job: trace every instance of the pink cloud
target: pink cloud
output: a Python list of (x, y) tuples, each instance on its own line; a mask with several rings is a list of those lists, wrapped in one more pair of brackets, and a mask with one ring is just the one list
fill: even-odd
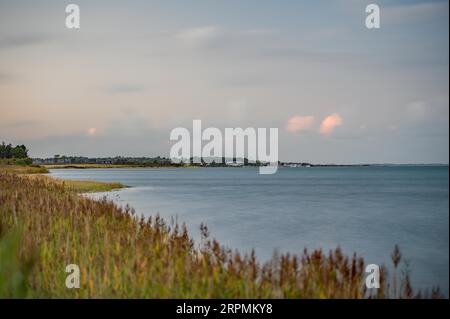
[(289, 118), (286, 126), (286, 130), (292, 133), (303, 130), (307, 130), (311, 129), (314, 124), (315, 119), (314, 116), (294, 116), (290, 118)]
[(89, 128), (87, 131), (87, 133), (89, 136), (93, 136), (97, 133), (97, 129), (95, 127), (91, 127), (93, 128)]
[(342, 125), (343, 123), (342, 117), (339, 114), (335, 113), (334, 114), (327, 116), (322, 122), (320, 126), (320, 133), (326, 135), (327, 135), (333, 132), (335, 128)]

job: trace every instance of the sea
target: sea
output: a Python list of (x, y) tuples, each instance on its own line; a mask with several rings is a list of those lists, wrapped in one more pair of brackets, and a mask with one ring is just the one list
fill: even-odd
[(399, 246), (402, 254), (401, 271), (409, 271), (414, 287), (423, 289), (438, 285), (447, 297), (449, 288), (449, 165), (377, 165), (373, 166), (279, 168), (275, 175), (260, 175), (257, 168), (244, 167), (190, 168), (52, 169), (51, 176), (64, 179), (108, 181), (120, 182), (130, 187), (110, 192), (90, 194), (94, 199), (106, 197), (121, 206), (129, 205), (139, 214), (149, 217), (158, 214), (169, 223), (174, 220), (181, 224), (185, 223), (193, 239), (200, 245), (200, 224), (206, 224), (212, 237), (227, 247), (247, 254), (254, 249), (259, 260), (264, 261), (282, 253), (302, 253), (305, 247), (310, 251), (319, 248), (325, 251), (339, 247), (348, 255), (356, 253), (364, 258), (366, 264), (384, 265), (391, 269), (391, 254), (395, 245)]

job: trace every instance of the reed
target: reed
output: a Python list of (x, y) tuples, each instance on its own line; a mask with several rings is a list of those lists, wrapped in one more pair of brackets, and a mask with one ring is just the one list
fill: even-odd
[(104, 192), (127, 187), (121, 183), (115, 182), (103, 182), (87, 180), (65, 180), (52, 178), (52, 177), (40, 174), (27, 174), (19, 176), (33, 179), (38, 179), (42, 180), (46, 183), (58, 184), (67, 189), (74, 192), (79, 193)]
[(45, 174), (49, 172), (47, 168), (37, 165), (13, 165), (9, 164), (4, 161), (0, 161), (0, 171), (9, 172), (17, 174)]
[[(259, 262), (254, 252), (248, 255), (225, 248), (210, 237), (206, 226), (201, 226), (202, 240), (197, 244), (191, 239), (185, 226), (173, 222), (167, 223), (158, 216), (147, 219), (137, 216), (131, 207), (120, 208), (109, 200), (94, 200), (78, 195), (76, 191), (65, 184), (42, 178), (22, 178), (15, 174), (0, 171), (0, 297), (55, 298), (297, 298), (391, 298), (440, 297), (439, 290), (434, 289), (428, 294), (414, 291), (411, 287), (408, 276), (398, 277), (395, 282), (396, 292), (392, 288), (394, 284), (383, 267), (380, 290), (368, 291), (365, 287), (365, 261), (356, 254), (348, 257), (338, 248), (327, 253), (320, 250), (306, 251), (298, 255), (286, 254), (275, 256), (268, 262)], [(78, 264), (81, 271), (81, 288), (68, 290), (65, 285), (65, 267), (69, 264)]]

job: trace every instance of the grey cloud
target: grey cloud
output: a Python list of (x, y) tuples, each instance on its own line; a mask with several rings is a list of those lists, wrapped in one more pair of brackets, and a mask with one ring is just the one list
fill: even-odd
[(106, 87), (105, 91), (109, 94), (120, 94), (133, 93), (137, 93), (145, 91), (146, 88), (140, 85), (128, 84), (114, 84)]
[(207, 26), (205, 27), (193, 28), (184, 30), (176, 34), (176, 38), (189, 47), (196, 50), (207, 54), (210, 53), (215, 55), (221, 54), (242, 59), (277, 59), (285, 61), (288, 60), (302, 60), (308, 62), (312, 62), (325, 63), (329, 62), (336, 63), (357, 64), (365, 60), (355, 54), (348, 52), (329, 51), (307, 50), (299, 46), (291, 45), (286, 46), (285, 43), (280, 43), (279, 33), (269, 29), (247, 29), (236, 31), (230, 31), (226, 29), (213, 26)]
[(8, 84), (14, 81), (17, 77), (16, 75), (8, 72), (0, 71), (0, 85)]
[(448, 19), (448, 2), (440, 1), (425, 1), (427, 2), (412, 3), (408, 3), (397, 5), (388, 6), (382, 9), (382, 13), (381, 11), (383, 21), (390, 23), (400, 23), (406, 21), (417, 20), (421, 21), (427, 19), (435, 19), (439, 15)]
[(175, 34), (175, 38), (192, 48), (211, 50), (233, 50), (234, 48), (245, 49), (251, 48), (256, 44), (264, 44), (268, 38), (276, 36), (275, 32), (269, 29), (245, 29), (237, 31), (232, 31), (215, 26), (204, 26), (202, 27), (196, 27), (183, 30)]
[(291, 47), (281, 48), (277, 48), (270, 48), (261, 52), (261, 54), (270, 57), (274, 57), (286, 59), (292, 58), (295, 59), (301, 59), (310, 61), (323, 62), (333, 61), (334, 62), (354, 62), (356, 55), (347, 52), (313, 51), (304, 50), (300, 48)]
[(244, 88), (249, 87), (253, 87), (272, 84), (278, 82), (278, 80), (269, 78), (264, 76), (264, 74), (249, 75), (245, 75), (239, 74), (241, 75), (225, 75), (221, 77), (217, 77), (217, 81), (216, 79), (214, 83), (221, 87)]
[(54, 37), (48, 34), (27, 33), (25, 34), (21, 34), (10, 36), (0, 38), (0, 49), (5, 49), (25, 46), (38, 45), (51, 41)]
[[(12, 122), (6, 123), (2, 123), (0, 115), (0, 135), (2, 139), (14, 141), (17, 137), (17, 133), (23, 132), (24, 130), (28, 130), (37, 131), (42, 127), (42, 123), (32, 120), (20, 120)], [(4, 107), (9, 107), (5, 104)], [(2, 106), (1, 104), (0, 106), (0, 110)]]
[(2, 127), (8, 129), (23, 128), (32, 126), (35, 127), (39, 125), (40, 124), (38, 121), (28, 120), (24, 120), (22, 121), (17, 121), (12, 123), (2, 124)]

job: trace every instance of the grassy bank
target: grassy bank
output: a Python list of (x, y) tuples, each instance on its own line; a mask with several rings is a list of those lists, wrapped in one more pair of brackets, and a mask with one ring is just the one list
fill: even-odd
[(22, 178), (40, 179), (47, 183), (55, 183), (61, 185), (69, 190), (79, 193), (98, 192), (105, 192), (126, 187), (122, 184), (117, 182), (105, 182), (82, 180), (65, 180), (55, 179), (51, 177), (43, 175), (49, 173), (48, 169), (46, 167), (37, 165), (4, 165), (0, 165), (0, 172), (4, 172), (13, 173), (18, 175)]
[[(265, 263), (260, 263), (254, 254), (246, 255), (224, 248), (216, 241), (210, 239), (206, 227), (202, 227), (202, 242), (194, 244), (185, 228), (173, 223), (169, 225), (157, 217), (146, 220), (136, 216), (133, 210), (127, 207), (123, 209), (106, 200), (97, 201), (80, 196), (66, 184), (43, 178), (21, 178), (17, 175), (0, 171), (0, 297), (24, 297), (95, 298), (114, 297), (139, 298), (360, 298), (369, 296), (381, 298), (394, 297), (425, 297), (412, 290), (407, 276), (401, 277), (399, 272), (389, 276), (383, 267), (381, 273), (381, 288), (370, 292), (365, 289), (365, 264), (363, 259), (355, 255), (348, 257), (340, 249), (327, 253), (318, 250), (309, 252), (305, 251), (300, 255), (280, 255)], [(80, 289), (68, 289), (65, 285), (66, 276), (65, 269), (68, 264), (77, 264), (81, 271)], [(395, 254), (396, 269), (401, 255)], [(430, 296), (439, 296), (436, 292)]]
[(118, 182), (104, 182), (85, 180), (70, 180), (56, 179), (49, 176), (46, 176), (34, 174), (30, 174), (26, 175), (21, 175), (29, 179), (39, 179), (46, 183), (59, 185), (70, 191), (78, 193), (103, 192), (109, 191), (126, 187), (126, 186)]
[(48, 169), (42, 166), (36, 165), (15, 165), (7, 164), (0, 162), (0, 171), (13, 173), (18, 174), (45, 174), (49, 172)]
[(60, 182), (63, 186), (70, 190), (80, 193), (97, 192), (105, 192), (126, 187), (122, 184), (117, 182), (109, 182), (87, 181), (65, 180)]

